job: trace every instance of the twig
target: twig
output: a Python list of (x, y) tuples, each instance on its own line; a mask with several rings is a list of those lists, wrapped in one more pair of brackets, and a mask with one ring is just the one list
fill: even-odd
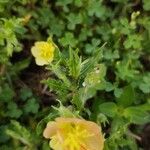
[(132, 137), (141, 142), (142, 140), (143, 139), (139, 136), (133, 133), (129, 130), (128, 130), (127, 134)]

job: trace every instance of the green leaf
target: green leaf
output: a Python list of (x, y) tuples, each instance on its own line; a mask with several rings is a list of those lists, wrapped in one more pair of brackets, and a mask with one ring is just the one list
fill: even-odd
[[(85, 50), (87, 54), (92, 54), (97, 47), (101, 42), (99, 39), (94, 38), (93, 37), (92, 42), (90, 45), (89, 43), (85, 45)], [(91, 34), (90, 34), (89, 30), (84, 33), (88, 34), (89, 32), (89, 35), (93, 35)]]
[(22, 88), (20, 91), (20, 98), (24, 101), (25, 101), (32, 96), (32, 92), (31, 89), (24, 87), (26, 88)]
[(150, 84), (148, 83), (140, 83), (139, 87), (141, 91), (142, 89), (143, 93), (150, 93)]
[(128, 107), (128, 106), (132, 105), (133, 101), (134, 103), (135, 95), (134, 90), (131, 85), (124, 87), (123, 91), (121, 95), (117, 100), (117, 103), (122, 106), (124, 107)]
[(63, 1), (61, 0), (57, 0), (57, 3), (55, 4), (62, 6), (70, 4), (74, 1), (72, 0), (63, 0)]
[(124, 80), (130, 80), (128, 79), (133, 80), (136, 75), (138, 72), (135, 68), (131, 68), (129, 64), (130, 64), (130, 60), (125, 60), (121, 61), (118, 61), (116, 64), (117, 72), (116, 73), (118, 77)]
[(70, 76), (71, 76), (76, 79), (77, 79), (80, 74), (81, 68), (81, 59), (78, 55), (78, 50), (77, 48), (74, 52), (72, 48), (70, 48), (69, 51), (69, 59), (68, 63), (69, 71)]
[(13, 138), (18, 140), (22, 142), (24, 144), (30, 147), (31, 147), (32, 143), (31, 142), (31, 134), (30, 133), (25, 127), (21, 126), (19, 122), (12, 120), (11, 123), (11, 128), (6, 130), (6, 133)]
[(141, 49), (142, 45), (142, 36), (140, 35), (135, 35), (137, 34), (133, 35), (129, 35), (127, 39), (125, 40), (124, 45), (126, 49), (132, 48), (137, 49)]
[[(51, 112), (50, 114), (45, 117), (38, 123), (36, 127), (36, 131), (37, 135), (39, 135), (43, 133), (43, 129), (45, 128), (46, 124), (47, 123), (55, 118), (53, 117), (56, 117), (56, 114), (53, 112), (54, 113)], [(52, 111), (54, 111), (52, 110), (50, 110)]]
[(122, 117), (118, 117), (118, 116), (114, 118), (111, 124), (111, 133), (109, 134), (113, 134), (111, 135), (116, 134), (117, 134), (118, 131), (118, 134), (121, 134), (119, 135), (124, 134), (124, 130), (125, 132), (128, 126), (127, 125), (127, 124), (126, 120)]
[(51, 69), (59, 79), (61, 79), (65, 85), (65, 86), (70, 87), (71, 84), (69, 79), (68, 79), (66, 75), (62, 70), (62, 69), (59, 64), (55, 64), (57, 65), (51, 65)]
[(67, 87), (63, 85), (63, 83), (61, 81), (49, 78), (47, 80), (43, 80), (42, 82), (48, 85), (50, 89), (51, 90), (56, 92), (60, 90), (63, 91), (67, 90)]
[[(92, 31), (87, 28), (83, 27), (85, 28), (82, 28), (80, 33), (79, 36), (79, 41), (86, 41), (87, 38), (92, 36)], [(95, 50), (95, 47), (91, 47), (94, 45), (91, 46), (91, 44), (86, 44), (86, 52), (89, 54), (90, 52), (91, 54), (94, 48)], [(88, 45), (89, 47), (90, 50), (88, 50)], [(89, 53), (88, 53), (88, 52), (89, 52)]]
[(80, 0), (74, 0), (75, 6), (80, 7), (82, 6), (84, 2)]
[(5, 125), (1, 125), (0, 128), (0, 134), (1, 132), (0, 137), (0, 143), (4, 143), (8, 141), (9, 139), (8, 135), (5, 134), (7, 133), (5, 133), (7, 128), (9, 127)]
[(104, 51), (104, 57), (109, 60), (112, 60), (117, 59), (121, 56), (119, 56), (119, 51), (117, 50), (112, 51), (114, 50), (109, 50), (109, 49), (106, 51)]
[(111, 102), (105, 102), (107, 103), (102, 103), (99, 107), (100, 111), (104, 114), (109, 117), (115, 117), (116, 114), (117, 116), (118, 109), (117, 105), (115, 103)]
[[(91, 58), (87, 59), (86, 60), (82, 62), (82, 67), (80, 75), (82, 78), (82, 76), (86, 76), (86, 74), (92, 70), (99, 62), (102, 58), (103, 57), (102, 54), (102, 50), (99, 49), (101, 48), (96, 48), (94, 52), (93, 50), (93, 56)], [(105, 44), (101, 47), (102, 48)]]
[(42, 149), (40, 150), (51, 150), (49, 146), (49, 145), (48, 141), (43, 141)]
[(150, 103), (144, 103), (146, 104), (139, 105), (136, 107), (144, 111), (150, 111)]
[(4, 11), (6, 6), (7, 6), (7, 5), (9, 1), (10, 0), (2, 0), (4, 1), (0, 1), (0, 13)]
[(109, 10), (107, 10), (105, 6), (103, 4), (102, 6), (102, 1), (94, 0), (90, 0), (88, 4), (88, 8), (87, 6), (88, 11), (88, 15), (90, 16), (94, 16), (94, 15), (99, 18), (104, 19), (105, 17), (104, 16), (109, 14), (109, 12), (108, 14)]
[(79, 108), (83, 107), (86, 101), (87, 100), (91, 98), (96, 94), (97, 90), (102, 90), (106, 88), (106, 86), (104, 78), (106, 74), (106, 68), (104, 64), (98, 64), (94, 67), (95, 68), (91, 70), (87, 70), (90, 72), (87, 72), (86, 76), (83, 83), (82, 82), (82, 87), (78, 89), (77, 94), (76, 92), (73, 96), (73, 98), (72, 102), (77, 105), (78, 109)]
[(87, 73), (87, 74), (84, 81), (84, 86), (89, 87), (97, 88), (96, 87), (98, 88), (101, 84), (104, 84), (102, 83), (106, 74), (106, 68), (104, 64), (97, 64), (93, 70), (91, 72)]
[(59, 101), (60, 105), (58, 108), (53, 106), (54, 109), (57, 110), (60, 117), (64, 117), (66, 118), (69, 117), (67, 118), (71, 117), (69, 118), (75, 117), (79, 117), (79, 112), (74, 110), (75, 109), (71, 106), (66, 107), (62, 105), (61, 101)]
[(60, 39), (60, 43), (64, 46), (68, 46), (75, 47), (76, 46), (78, 42), (75, 38), (73, 34), (74, 33), (68, 32), (67, 33), (66, 31), (65, 36)]
[[(3, 33), (3, 37), (6, 41), (6, 44), (5, 49), (7, 53), (7, 56), (10, 57), (11, 57), (14, 51), (18, 52), (21, 51), (21, 47), (22, 49), (21, 45), (18, 40), (16, 34), (17, 36), (17, 29), (24, 28), (21, 25), (21, 19), (14, 19), (16, 18), (6, 19), (4, 18), (2, 19), (4, 23), (0, 26), (2, 26), (1, 31), (2, 35)], [(21, 34), (23, 34), (22, 32)]]
[(3, 88), (1, 89), (0, 87), (0, 101), (8, 102), (13, 99), (13, 98), (15, 95), (14, 90), (13, 92), (13, 88), (12, 90), (8, 84), (5, 84)]
[(68, 88), (65, 84), (64, 85), (62, 81), (49, 78), (46, 80), (44, 80), (41, 82), (47, 85), (48, 85), (49, 89), (57, 94), (59, 100), (60, 98), (62, 101), (66, 101), (66, 99), (68, 92)]
[(16, 72), (14, 73), (19, 73), (21, 71), (25, 69), (29, 66), (30, 62), (30, 59), (28, 58), (23, 60), (22, 60), (14, 64), (13, 65), (11, 69), (13, 69), (11, 70)]
[(69, 13), (69, 16), (68, 14), (67, 18), (69, 22), (67, 26), (68, 26), (68, 29), (73, 30), (74, 30), (77, 24), (81, 24), (82, 20), (82, 16), (83, 15), (79, 14), (78, 15), (73, 13)]
[(114, 94), (116, 98), (119, 98), (121, 95), (123, 91), (121, 88), (119, 88), (115, 87), (114, 90)]
[(125, 109), (124, 112), (124, 116), (128, 119), (129, 119), (131, 123), (139, 124), (143, 124), (149, 122), (150, 118), (149, 113), (148, 113), (140, 108), (136, 107), (129, 107)]
[(104, 127), (108, 124), (109, 124), (108, 118), (106, 117), (107, 116), (102, 113), (99, 113), (97, 116), (96, 121), (97, 119), (96, 123), (97, 122), (104, 125)]
[(34, 98), (29, 98), (31, 99), (28, 99), (27, 103), (24, 105), (24, 109), (25, 113), (31, 113), (36, 114), (37, 113), (40, 106), (39, 105), (37, 101), (38, 100)]
[(7, 108), (9, 110), (6, 111), (6, 115), (12, 118), (19, 118), (22, 114), (22, 110), (18, 108), (17, 104), (13, 102), (9, 102)]
[(140, 90), (142, 90), (143, 93), (150, 93), (150, 74), (145, 74), (147, 75), (144, 75), (141, 82), (140, 82), (138, 86), (139, 86)]
[(79, 109), (77, 110), (81, 110), (83, 108), (85, 100), (86, 100), (82, 94), (82, 90), (84, 90), (80, 88), (77, 92), (73, 94), (73, 97), (71, 103), (72, 101), (72, 105), (73, 104)]
[(149, 11), (150, 11), (150, 1), (148, 0), (143, 0), (143, 6), (144, 10)]

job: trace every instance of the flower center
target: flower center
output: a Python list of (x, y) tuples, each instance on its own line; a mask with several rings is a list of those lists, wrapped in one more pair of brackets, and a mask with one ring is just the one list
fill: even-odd
[(47, 50), (42, 50), (40, 54), (41, 57), (45, 59), (46, 59), (50, 57), (50, 52)]
[(67, 125), (64, 129), (64, 132), (66, 132), (65, 135), (64, 145), (65, 149), (66, 147), (70, 150), (79, 150), (83, 149), (84, 150), (89, 150), (86, 148), (85, 141), (88, 137), (92, 136), (92, 134), (91, 134), (85, 129), (80, 125), (76, 125), (71, 123), (72, 124)]
[(40, 46), (41, 53), (40, 51), (40, 55), (43, 59), (48, 60), (49, 60), (49, 58), (53, 57), (53, 47), (49, 46), (51, 45), (45, 44), (44, 45), (43, 44), (41, 48)]

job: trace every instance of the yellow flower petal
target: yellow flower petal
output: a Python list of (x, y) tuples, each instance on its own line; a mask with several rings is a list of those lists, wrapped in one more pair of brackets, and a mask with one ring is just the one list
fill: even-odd
[(91, 150), (102, 150), (104, 146), (104, 138), (102, 134), (100, 134), (101, 132), (101, 127), (99, 127), (96, 123), (88, 121), (87, 121), (86, 125), (84, 122), (85, 127), (89, 132), (94, 134), (93, 138), (91, 135), (89, 138), (88, 138), (86, 143), (87, 147)]
[[(45, 137), (49, 137), (51, 139), (50, 146), (54, 150), (103, 150), (104, 144), (104, 138), (101, 132), (101, 127), (96, 124), (96, 123), (82, 119), (74, 118), (61, 118), (61, 117), (55, 119), (55, 124), (50, 122), (44, 131), (44, 135)], [(53, 130), (54, 132), (51, 131)]]
[(55, 48), (55, 46), (51, 43), (50, 43), (42, 41), (38, 42), (36, 42), (35, 45), (35, 47), (39, 47), (37, 48), (41, 49), (50, 50), (48, 51), (53, 53)]
[(41, 42), (37, 42), (36, 41), (35, 46), (32, 47), (31, 50), (32, 55), (35, 57), (36, 63), (37, 65), (41, 66), (46, 65), (52, 62), (54, 58), (54, 53), (55, 47), (53, 43), (43, 42), (45, 41), (39, 41)]
[(34, 57), (36, 57), (40, 56), (39, 53), (40, 55), (39, 51), (40, 53), (40, 49), (38, 49), (35, 45), (33, 48), (32, 46), (31, 52)]
[(48, 61), (42, 58), (36, 58), (35, 60), (37, 65), (42, 66), (49, 63), (48, 62)]
[(55, 150), (63, 150), (62, 144), (58, 137), (59, 136), (55, 136), (51, 138), (53, 139), (50, 141), (50, 147)]
[(55, 133), (56, 135), (57, 127), (57, 123), (53, 121), (50, 121), (47, 125), (47, 126), (44, 131), (43, 134), (44, 137), (47, 138), (51, 138)]

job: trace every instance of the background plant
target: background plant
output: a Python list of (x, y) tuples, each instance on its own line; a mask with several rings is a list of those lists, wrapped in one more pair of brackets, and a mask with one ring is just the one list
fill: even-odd
[[(131, 149), (136, 150), (138, 147), (134, 138), (130, 137), (129, 128), (132, 124), (136, 125), (132, 132), (139, 134), (143, 125), (150, 120), (149, 116), (150, 106), (150, 99), (149, 95), (150, 89), (150, 74), (149, 70), (150, 50), (150, 20), (149, 16), (150, 6), (148, 0), (139, 1), (117, 0), (109, 0), (105, 1), (99, 0), (59, 0), (53, 1), (45, 0), (41, 1), (37, 0), (25, 0), (21, 1), (17, 0), (3, 0), (0, 4), (0, 95), (0, 130), (3, 131), (0, 137), (1, 149), (10, 149), (14, 146), (14, 149), (24, 148), (29, 149), (49, 149), (47, 141), (43, 140), (41, 133), (46, 122), (59, 114), (57, 110), (50, 108), (51, 104), (57, 107), (58, 102), (54, 101), (55, 97), (51, 96), (52, 92), (68, 109), (78, 111), (79, 115), (87, 119), (92, 120), (103, 125), (103, 130), (106, 134), (107, 139), (105, 149)], [(56, 59), (51, 66), (48, 66), (46, 70), (36, 66), (32, 60), (30, 50), (35, 41), (46, 40), (50, 35), (60, 50)], [(43, 89), (37, 90), (34, 86), (35, 82), (45, 86), (44, 91)], [(23, 128), (21, 124), (26, 128), (22, 131), (25, 132), (24, 137), (20, 131)], [(36, 135), (35, 130), (36, 126), (40, 135)], [(37, 77), (37, 72), (41, 77)], [(11, 121), (12, 119), (20, 122)]]

